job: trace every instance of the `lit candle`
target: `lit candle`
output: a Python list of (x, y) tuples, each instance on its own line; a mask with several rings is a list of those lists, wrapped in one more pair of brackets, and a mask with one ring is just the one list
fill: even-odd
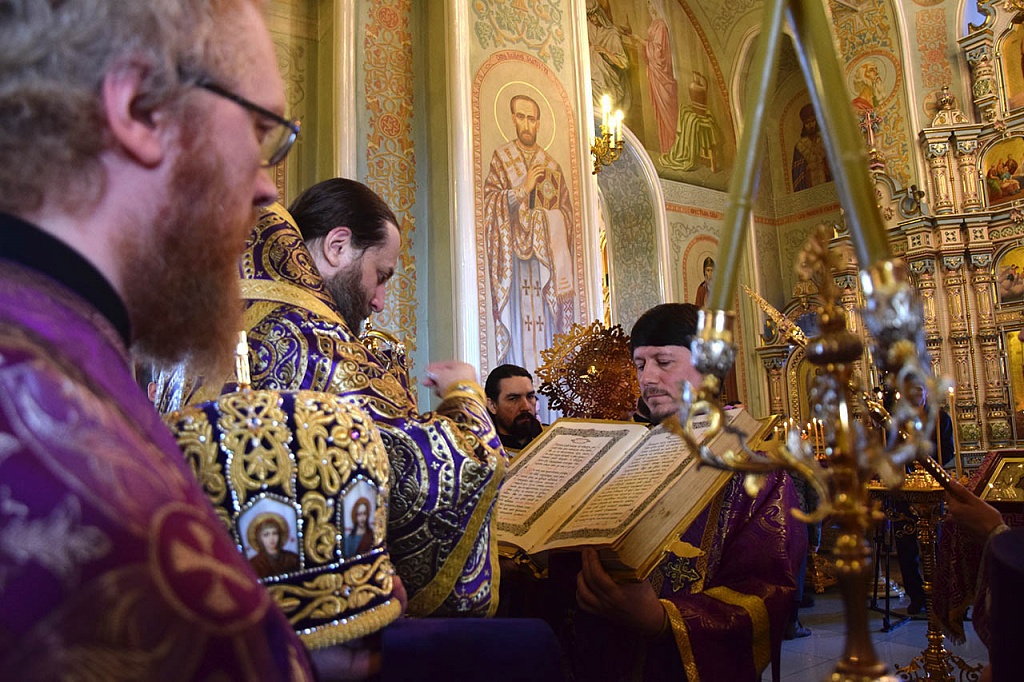
[[(954, 422), (953, 434), (954, 456), (956, 474), (958, 480), (963, 480), (963, 472), (962, 457), (959, 451), (958, 435), (956, 431), (956, 426)], [(951, 415), (955, 415), (954, 386), (950, 385), (948, 389), (949, 399), (949, 407)]]
[(609, 119), (611, 108), (611, 100), (609, 94), (604, 94), (601, 99), (602, 117), (602, 133), (608, 129)]
[(622, 135), (623, 121), (624, 115), (621, 110), (617, 110), (615, 116), (614, 131), (613, 141), (618, 145), (623, 139)]

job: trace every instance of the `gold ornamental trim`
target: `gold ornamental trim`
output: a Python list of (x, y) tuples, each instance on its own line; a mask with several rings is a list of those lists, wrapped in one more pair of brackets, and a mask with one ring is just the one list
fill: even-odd
[(276, 281), (264, 280), (256, 280), (243, 278), (239, 280), (243, 298), (253, 301), (271, 301), (277, 303), (290, 305), (307, 310), (333, 323), (344, 324), (337, 312), (320, 299), (300, 287)]
[(346, 623), (335, 623), (317, 627), (297, 633), (304, 644), (311, 649), (321, 649), (351, 641), (377, 632), (401, 617), (401, 605), (397, 599), (392, 599), (369, 610), (347, 618)]
[[(491, 538), (495, 533), (493, 507), (498, 488), (505, 477), (506, 464), (503, 457), (497, 457), (495, 469), (487, 487), (483, 492), (476, 509), (485, 512), (473, 515), (463, 535), (443, 566), (429, 584), (408, 601), (407, 612), (412, 616), (427, 616), (437, 610), (453, 590), (457, 580), (461, 575), (466, 562), (477, 541), (480, 529), (486, 518)], [(492, 576), (496, 576), (495, 560), (492, 553)], [(497, 598), (491, 608), (496, 609)]]
[(477, 382), (471, 381), (459, 381), (449, 387), (448, 391), (444, 395), (443, 401), (461, 397), (468, 397), (473, 399), (482, 405), (486, 405), (484, 390)]
[(500, 557), (496, 532), (496, 514), (492, 508), (489, 521), (489, 555), (491, 575), (491, 594), (490, 605), (486, 617), (490, 618), (496, 615), (500, 600), (500, 584), (501, 580), (500, 569)]
[(660, 601), (668, 615), (674, 638), (682, 660), (688, 682), (700, 682), (700, 676), (693, 653), (692, 646), (688, 629), (676, 605), (667, 599), (661, 599)]
[(723, 586), (706, 589), (705, 594), (725, 603), (743, 608), (751, 619), (753, 626), (753, 655), (755, 667), (759, 671), (763, 671), (771, 661), (769, 619), (766, 607), (762, 599), (754, 595), (745, 594)]
[(701, 553), (697, 561), (696, 570), (699, 577), (692, 588), (692, 592), (703, 592), (710, 558), (712, 554), (711, 548), (718, 532), (718, 523), (717, 519), (721, 518), (722, 510), (727, 489), (723, 489), (713, 501), (709, 511), (700, 545)]

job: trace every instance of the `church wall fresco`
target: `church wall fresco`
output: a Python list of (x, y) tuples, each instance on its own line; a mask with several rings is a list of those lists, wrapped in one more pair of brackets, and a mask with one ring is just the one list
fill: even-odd
[[(964, 23), (952, 5), (934, 0), (850, 0), (829, 2), (852, 104), (879, 118), (871, 132), (886, 166), (878, 175), (887, 189), (879, 198), (895, 251), (907, 255), (920, 268), (924, 258), (935, 262), (931, 341), (944, 367), (955, 367), (966, 382), (964, 395), (956, 394), (958, 428), (976, 427), (965, 445), (976, 450), (1001, 441), (1012, 419), (989, 406), (1005, 403), (1018, 412), (1024, 408), (1024, 388), (1008, 381), (1018, 369), (1009, 354), (1021, 325), (1024, 301), (999, 299), (999, 254), (1024, 242), (1024, 215), (1015, 192), (990, 193), (984, 177), (1009, 156), (1024, 162), (1024, 69), (1021, 58), (1023, 29), (1001, 3), (985, 0), (993, 18), (983, 31), (954, 45)], [(446, 8), (468, 27), (466, 44), (447, 45), (449, 59), (465, 59), (465, 92), (498, 68), (494, 56), (503, 53), (503, 84), (519, 81), (545, 94), (560, 133), (562, 149), (552, 154), (566, 177), (576, 232), (583, 240), (592, 191), (585, 148), (589, 113), (580, 79), (587, 59), (586, 11), (606, 11), (610, 29), (631, 61), (619, 69), (630, 95), (626, 121), (656, 164), (665, 151), (653, 96), (650, 57), (666, 44), (671, 56), (661, 74), (675, 80), (676, 112), (700, 98), (724, 137), (733, 135), (737, 89), (747, 82), (741, 63), (762, 8), (762, 0), (666, 0), (652, 5), (628, 0), (447, 0)], [(480, 240), (484, 230), (474, 212), (482, 196), (491, 154), (505, 140), (482, 98), (465, 122), (478, 121), (465, 156), (452, 156), (450, 174), (476, 163), (470, 188), (451, 180), (451, 222), (433, 220), (417, 197), (416, 173), (427, 173), (422, 136), (441, 132), (423, 127), (414, 90), (428, 74), (414, 50), (419, 32), (413, 0), (357, 0), (358, 97), (362, 105), (358, 139), (368, 145), (359, 171), (395, 205), (412, 242), (436, 240), (426, 232), (443, 231), (457, 243)], [(809, 101), (791, 49), (780, 58), (780, 74), (765, 133), (765, 177), (757, 202), (753, 232), (756, 267), (744, 270), (774, 304), (784, 305), (794, 287), (793, 262), (806, 235), (818, 222), (841, 223), (833, 182), (817, 179), (798, 190), (793, 171), (795, 152), (806, 120), (799, 115)], [(315, 87), (327, 78), (317, 59), (318, 24), (313, 0), (273, 0), (271, 26), (288, 87), (289, 109), (305, 123), (298, 146), (276, 178), (286, 199), (316, 179), (326, 139), (311, 133), (325, 106)], [(693, 301), (702, 249), (719, 238), (735, 138), (729, 137), (726, 155), (675, 176), (659, 172), (669, 218), (669, 251), (676, 272), (669, 299)], [(616, 265), (638, 273), (629, 286), (614, 286), (619, 321), (630, 322), (658, 296), (658, 238), (645, 197), (626, 189), (639, 180), (639, 171), (620, 160), (599, 177), (616, 231), (609, 232), (609, 250)], [(400, 275), (383, 318), (400, 333), (416, 333), (416, 298), (422, 327), (428, 293), (435, 290), (404, 243)], [(493, 362), (486, 245), (479, 243), (469, 269), (477, 284), (455, 326), (469, 329), (481, 345), (481, 371)], [(597, 274), (586, 270), (585, 243), (574, 256), (573, 273), (580, 304), (574, 315), (581, 323), (591, 320), (590, 288)], [(942, 86), (947, 84), (964, 121), (932, 126)], [(974, 329), (987, 305), (991, 320), (978, 341)], [(667, 144), (675, 144), (679, 121), (676, 115)], [(1008, 362), (1007, 382), (1000, 381), (999, 362)], [(420, 37), (424, 41), (446, 40), (443, 34)], [(957, 305), (965, 323), (952, 319)], [(447, 103), (449, 115), (462, 105)], [(744, 319), (748, 332), (759, 324)], [(1013, 438), (1024, 440), (1018, 423)]]
[(822, 221), (821, 217), (812, 213), (811, 215), (794, 216), (779, 228), (779, 245), (780, 259), (783, 266), (782, 278), (784, 290), (790, 292), (794, 291), (799, 281), (795, 268), (801, 250), (809, 237), (814, 230)]
[(614, 298), (616, 314), (614, 322), (620, 324), (627, 332), (644, 311), (662, 302), (656, 258), (651, 256), (658, 252), (655, 218), (655, 209), (647, 181), (633, 150), (628, 147), (622, 158), (603, 170), (597, 177), (608, 213), (607, 231), (611, 294)]
[(416, 237), (416, 180), (417, 160), (413, 138), (415, 57), (412, 47), (411, 20), (411, 0), (369, 0), (364, 39), (364, 93), (369, 115), (366, 134), (366, 184), (386, 201), (399, 221), (402, 241), (396, 272), (389, 284), (384, 309), (373, 317), (374, 326), (402, 338), (412, 358), (417, 350), (417, 267), (413, 250)]
[(824, 141), (820, 132), (820, 126), (811, 103), (809, 94), (805, 90), (785, 104), (778, 119), (778, 133), (784, 161), (782, 168), (788, 170), (784, 175), (786, 189), (791, 192), (807, 190), (818, 185), (834, 181), (826, 155)]
[[(720, 253), (719, 235), (725, 215), (726, 194), (696, 187), (687, 187), (676, 183), (662, 182), (666, 189), (666, 205), (669, 223), (669, 257), (681, 274), (676, 280), (676, 287), (670, 300), (693, 303), (703, 277), (703, 260), (709, 256), (718, 260)], [(747, 400), (747, 362), (737, 362), (735, 368), (738, 384), (732, 390), (738, 389), (740, 400)], [(738, 356), (743, 357), (745, 346), (743, 332), (744, 324), (737, 318), (737, 334)], [(738, 309), (739, 297), (734, 306)]]
[(735, 153), (736, 141), (725, 76), (705, 34), (689, 4), (683, 0), (651, 0), (643, 4), (627, 0), (587, 0), (587, 20), (593, 94), (596, 103), (605, 92), (611, 96), (613, 109), (621, 108), (631, 129), (641, 139), (661, 177), (720, 190), (727, 187)]
[(563, 19), (565, 3), (555, 0), (477, 0), (471, 4), (474, 17), (473, 33), (481, 50), (519, 48), (534, 55), (557, 71), (562, 71), (565, 65), (566, 39)]
[(1024, 343), (1018, 337), (1018, 332), (1008, 332), (1004, 334), (1003, 343), (1006, 349), (1008, 366), (1008, 374), (1011, 392), (1013, 397), (1013, 407), (1012, 405), (1014, 427), (1017, 434), (1024, 434)]
[(708, 256), (719, 259), (719, 235), (724, 217), (724, 211), (712, 209), (704, 209), (668, 203), (670, 257), (681, 275), (677, 280), (677, 287), (673, 294), (673, 301), (694, 303), (699, 284), (703, 279), (702, 267), (704, 258)]
[[(502, 50), (491, 54), (476, 71), (472, 91), (473, 167), (474, 171), (477, 261), (480, 294), (478, 301), (481, 329), (482, 364), (489, 368), (509, 361), (533, 371), (542, 364), (540, 351), (550, 347), (554, 334), (567, 333), (574, 322), (588, 322), (589, 310), (582, 285), (584, 280), (579, 159), (574, 141), (580, 138), (570, 97), (557, 75), (540, 59), (522, 51)], [(511, 191), (519, 192), (517, 206), (511, 206), (508, 198)], [(541, 171), (534, 176), (533, 163)]]
[[(949, 56), (956, 47), (951, 37), (952, 27), (946, 8), (939, 6), (920, 10), (913, 15), (913, 23), (917, 53), (916, 68), (911, 71), (911, 78), (916, 80), (919, 87), (914, 89), (923, 94), (920, 98), (920, 110), (926, 121), (932, 120), (938, 110), (938, 99), (943, 86), (959, 85), (959, 78), (955, 78)], [(930, 3), (938, 6), (939, 1)]]
[(784, 290), (781, 274), (782, 266), (778, 245), (779, 226), (773, 222), (757, 220), (754, 227), (754, 233), (758, 276), (758, 280), (751, 287), (777, 308), (782, 308), (788, 300), (789, 290)]
[(306, 187), (317, 180), (318, 146), (311, 137), (306, 121), (317, 121), (320, 113), (317, 87), (313, 87), (319, 74), (317, 55), (317, 22), (315, 8), (306, 2), (297, 3), (274, 0), (270, 6), (268, 21), (280, 70), (284, 81), (288, 116), (303, 121), (303, 130), (285, 162), (273, 169), (273, 175), (282, 201), (285, 205)]
[(847, 84), (851, 94), (851, 102), (861, 117), (869, 115), (875, 119), (872, 131), (875, 139), (875, 146), (884, 158), (887, 172), (904, 186), (909, 185), (913, 176), (911, 158), (911, 123), (900, 46), (899, 27), (891, 0), (862, 0), (854, 5), (831, 3), (832, 15), (841, 58), (846, 67)]
[[(417, 341), (417, 271), (415, 254), (417, 218), (425, 209), (417, 200), (417, 161), (413, 127), (415, 116), (413, 95), (416, 81), (412, 44), (413, 26), (412, 0), (362, 0), (345, 9), (357, 18), (352, 27), (336, 26), (341, 0), (319, 3), (312, 0), (272, 0), (269, 11), (269, 23), (285, 85), (288, 115), (302, 120), (302, 132), (286, 162), (274, 169), (281, 202), (287, 205), (306, 187), (336, 174), (336, 168), (352, 168), (354, 176), (383, 196), (399, 219), (403, 239), (397, 269), (387, 294), (383, 311), (372, 318), (376, 328), (389, 332), (406, 343), (412, 370), (426, 352)], [(342, 78), (334, 43), (351, 44), (358, 52), (340, 58), (353, 60), (354, 83)], [(350, 143), (336, 138), (339, 118), (357, 128)], [(355, 91), (341, 91), (337, 83), (343, 82)], [(358, 102), (357, 112), (346, 102)], [(340, 34), (354, 29), (355, 35)]]
[[(809, 93), (791, 39), (782, 40), (777, 62), (776, 90), (768, 106), (767, 123), (763, 132), (765, 143), (765, 162), (762, 168), (762, 181), (759, 186), (759, 193), (764, 199), (768, 209), (761, 214), (777, 212), (773, 207), (781, 196), (807, 190), (832, 180), (818, 121), (812, 107)], [(741, 82), (748, 82), (754, 42), (752, 37), (743, 54), (744, 63), (741, 69)], [(766, 187), (764, 181), (766, 175), (772, 183)]]
[[(708, 235), (699, 235), (690, 239), (684, 246), (682, 256), (678, 262), (678, 266), (682, 275), (681, 288), (683, 292), (682, 301), (697, 304), (701, 297), (705, 299), (707, 294), (705, 287), (700, 286), (706, 281), (704, 270), (704, 263), (707, 258), (712, 259), (712, 268), (717, 267), (717, 259), (719, 259), (719, 240), (715, 237)], [(709, 288), (711, 280), (706, 280)]]

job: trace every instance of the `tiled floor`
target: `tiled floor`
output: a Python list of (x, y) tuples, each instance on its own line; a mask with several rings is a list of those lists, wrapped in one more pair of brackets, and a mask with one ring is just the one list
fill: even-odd
[[(803, 625), (811, 629), (812, 636), (783, 642), (782, 648), (781, 677), (784, 682), (822, 682), (831, 674), (838, 659), (842, 656), (845, 640), (845, 628), (841, 597), (837, 587), (831, 587), (823, 594), (815, 594), (815, 606), (800, 611), (800, 619)], [(877, 657), (890, 666), (890, 674), (894, 674), (897, 667), (907, 666), (927, 648), (927, 619), (914, 619), (886, 633), (881, 632), (883, 615), (869, 610), (869, 628)], [(966, 623), (967, 642), (954, 647), (947, 638), (942, 644), (947, 651), (962, 658), (971, 666), (988, 661), (987, 651), (974, 632), (971, 623)], [(907, 601), (892, 602), (893, 622), (905, 614)], [(919, 670), (913, 679), (923, 678), (925, 674)], [(770, 670), (763, 675), (764, 680), (770, 680)], [(953, 679), (960, 679), (954, 669)]]

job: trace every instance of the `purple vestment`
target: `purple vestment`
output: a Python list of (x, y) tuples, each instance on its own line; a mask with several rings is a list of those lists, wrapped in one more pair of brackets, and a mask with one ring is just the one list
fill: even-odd
[[(284, 208), (276, 205), (265, 212), (249, 240), (241, 263), (247, 337), (249, 341), (253, 388), (280, 391), (310, 390), (334, 394), (364, 410), (379, 428), (391, 465), (391, 482), (387, 532), (387, 548), (409, 596), (408, 613), (415, 616), (488, 616), (496, 610), (497, 551), (492, 540), (492, 508), (506, 468), (505, 452), (485, 408), (483, 390), (474, 382), (458, 382), (433, 413), (418, 414), (405, 367), (392, 367), (385, 357), (370, 349), (343, 323), (299, 232)], [(195, 392), (172, 384), (165, 386), (170, 408), (179, 397), (193, 403), (212, 398), (220, 392), (221, 382), (209, 382)]]
[(789, 511), (798, 505), (794, 486), (787, 473), (769, 473), (760, 492), (753, 499), (744, 493), (741, 474), (734, 477), (680, 538), (694, 549), (689, 557), (669, 554), (649, 577), (668, 612), (672, 633), (653, 639), (641, 638), (610, 622), (591, 617), (580, 620), (576, 637), (591, 640), (580, 645), (576, 658), (585, 671), (584, 680), (639, 679), (650, 680), (685, 679), (689, 682), (757, 681), (780, 646), (785, 627), (794, 605), (796, 572), (807, 549), (807, 535), (803, 524), (794, 520)]
[(48, 277), (0, 256), (0, 679), (82, 678), (165, 680), (206, 679), (312, 679), (304, 648), (228, 535), (186, 465), (170, 433), (132, 378), (125, 345), (107, 319), (80, 297)]

